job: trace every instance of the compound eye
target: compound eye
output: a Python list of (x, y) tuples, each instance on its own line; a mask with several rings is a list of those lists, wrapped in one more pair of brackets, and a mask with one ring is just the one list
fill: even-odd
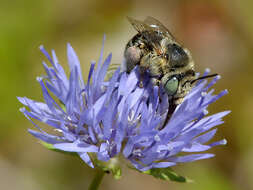
[(168, 95), (169, 96), (173, 96), (177, 91), (179, 83), (178, 79), (175, 77), (173, 77), (167, 81), (165, 85), (165, 90)]
[(176, 44), (169, 44), (168, 47), (168, 54), (170, 59), (168, 60), (170, 60), (170, 64), (175, 67), (180, 67), (186, 65), (188, 60), (188, 56), (185, 51), (184, 51), (182, 47), (181, 47)]

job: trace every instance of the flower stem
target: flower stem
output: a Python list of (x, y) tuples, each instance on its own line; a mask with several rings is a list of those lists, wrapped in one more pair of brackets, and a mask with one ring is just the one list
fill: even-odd
[(99, 186), (100, 185), (103, 178), (105, 174), (105, 172), (103, 170), (99, 169), (97, 169), (97, 171), (90, 185), (88, 190), (98, 190)]

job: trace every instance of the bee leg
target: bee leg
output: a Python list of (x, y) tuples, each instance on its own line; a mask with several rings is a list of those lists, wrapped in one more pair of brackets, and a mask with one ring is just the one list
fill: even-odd
[(150, 56), (152, 55), (148, 54), (144, 56), (143, 56), (140, 61), (140, 80), (139, 85), (142, 89), (144, 85), (143, 82), (145, 78), (145, 72), (146, 74), (148, 67), (149, 69), (150, 61)]
[(175, 104), (173, 99), (169, 100), (169, 109), (167, 113), (166, 118), (163, 124), (159, 129), (160, 130), (164, 128), (168, 123), (177, 106), (177, 104)]
[(150, 60), (151, 56), (152, 55), (149, 54), (145, 55), (141, 58), (140, 63), (140, 71), (141, 73), (145, 73), (149, 67), (150, 65)]
[(140, 63), (141, 56), (142, 52), (139, 47), (134, 46), (130, 46), (132, 47), (129, 47), (125, 50), (124, 55), (126, 62), (126, 70), (129, 74), (131, 72), (136, 65)]

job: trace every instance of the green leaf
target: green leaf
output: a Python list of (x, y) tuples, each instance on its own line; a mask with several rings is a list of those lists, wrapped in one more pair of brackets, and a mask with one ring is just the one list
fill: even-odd
[(79, 157), (77, 153), (73, 152), (68, 152), (57, 149), (51, 144), (47, 143), (43, 141), (40, 141), (40, 145), (41, 144), (46, 148), (49, 150), (62, 153), (68, 155), (74, 156), (78, 156)]
[(176, 173), (170, 168), (155, 168), (148, 170), (143, 172), (143, 173), (154, 176), (156, 178), (168, 181), (183, 182), (193, 182), (193, 181)]

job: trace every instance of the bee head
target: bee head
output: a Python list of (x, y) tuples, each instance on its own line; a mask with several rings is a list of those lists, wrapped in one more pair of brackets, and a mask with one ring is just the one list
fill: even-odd
[(181, 79), (180, 75), (174, 75), (169, 77), (168, 78), (166, 74), (162, 79), (162, 83), (166, 93), (169, 95), (167, 96), (173, 96), (176, 94), (183, 94), (189, 92), (189, 90), (193, 87), (196, 82), (200, 80), (217, 76), (219, 74), (212, 74), (210, 75), (204, 76), (191, 80), (186, 80), (183, 84), (182, 81), (182, 77)]

